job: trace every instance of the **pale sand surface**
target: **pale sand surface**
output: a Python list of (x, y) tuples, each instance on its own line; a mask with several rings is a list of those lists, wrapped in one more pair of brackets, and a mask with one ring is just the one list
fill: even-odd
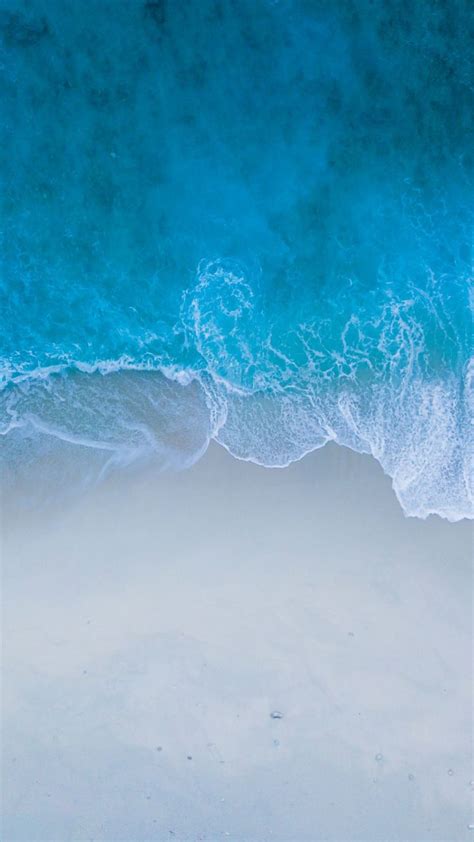
[(330, 446), (281, 471), (235, 461), (223, 450), (213, 445), (199, 464), (181, 474), (121, 474), (72, 503), (15, 513), (15, 501), (5, 497), (3, 511), (3, 842), (103, 840), (235, 840), (245, 842), (345, 840), (422, 842), (472, 840), (471, 817), (472, 593), (470, 525), (405, 518), (381, 469), (372, 459)]

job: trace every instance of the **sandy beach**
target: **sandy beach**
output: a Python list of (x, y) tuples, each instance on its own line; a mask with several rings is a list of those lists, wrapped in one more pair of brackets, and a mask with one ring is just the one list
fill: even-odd
[(178, 473), (121, 473), (74, 501), (25, 511), (9, 496), (3, 502), (3, 839), (7, 842), (57, 842), (233, 839), (239, 842), (309, 842), (469, 840), (471, 795), (472, 617), (471, 530), (466, 522), (451, 524), (434, 516), (425, 521), (405, 517), (380, 466), (373, 459), (330, 445), (284, 470), (266, 469), (232, 459), (223, 449), (214, 444), (192, 469)]
[(0, 141), (0, 539), (2, 630), (0, 842), (474, 842), (473, 677), (472, 238), (474, 227), (472, 0), (174, 0), (0, 0), (1, 102)]

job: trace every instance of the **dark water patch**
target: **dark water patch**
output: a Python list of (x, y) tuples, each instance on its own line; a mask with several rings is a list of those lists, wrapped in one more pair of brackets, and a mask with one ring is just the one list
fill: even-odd
[(18, 12), (13, 12), (2, 10), (0, 13), (0, 33), (7, 47), (30, 47), (35, 46), (50, 34), (48, 24), (44, 17), (38, 18), (26, 16)]
[(143, 9), (145, 18), (152, 23), (161, 32), (166, 22), (167, 13), (166, 8), (166, 0), (148, 0), (144, 5)]

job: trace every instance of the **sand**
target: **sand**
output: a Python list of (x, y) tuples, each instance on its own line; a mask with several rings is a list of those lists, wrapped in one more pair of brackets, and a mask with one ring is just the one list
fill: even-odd
[(181, 473), (120, 473), (72, 502), (25, 511), (10, 497), (3, 502), (3, 842), (193, 840), (268, 842), (465, 840), (474, 839), (471, 812), (472, 606), (471, 531), (468, 523), (451, 524), (434, 517), (422, 521), (405, 517), (382, 470), (373, 460), (330, 445), (282, 471), (236, 461), (215, 444), (194, 467)]

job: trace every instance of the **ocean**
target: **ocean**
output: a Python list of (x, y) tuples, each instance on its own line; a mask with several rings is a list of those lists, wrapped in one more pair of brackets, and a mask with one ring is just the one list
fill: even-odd
[(195, 463), (214, 439), (239, 459), (281, 468), (330, 441), (374, 456), (389, 476), (405, 514), (423, 517), (434, 513), (452, 521), (472, 516), (472, 476), (469, 457), (472, 326), (469, 293), (472, 275), (473, 163), (472, 4), (466, 1), (344, 0), (204, 0), (198, 3), (145, 0), (0, 0), (1, 131), (1, 424), (3, 477), (27, 477), (35, 465), (43, 466), (46, 486), (56, 494), (92, 485), (114, 470), (146, 464), (176, 471)]

